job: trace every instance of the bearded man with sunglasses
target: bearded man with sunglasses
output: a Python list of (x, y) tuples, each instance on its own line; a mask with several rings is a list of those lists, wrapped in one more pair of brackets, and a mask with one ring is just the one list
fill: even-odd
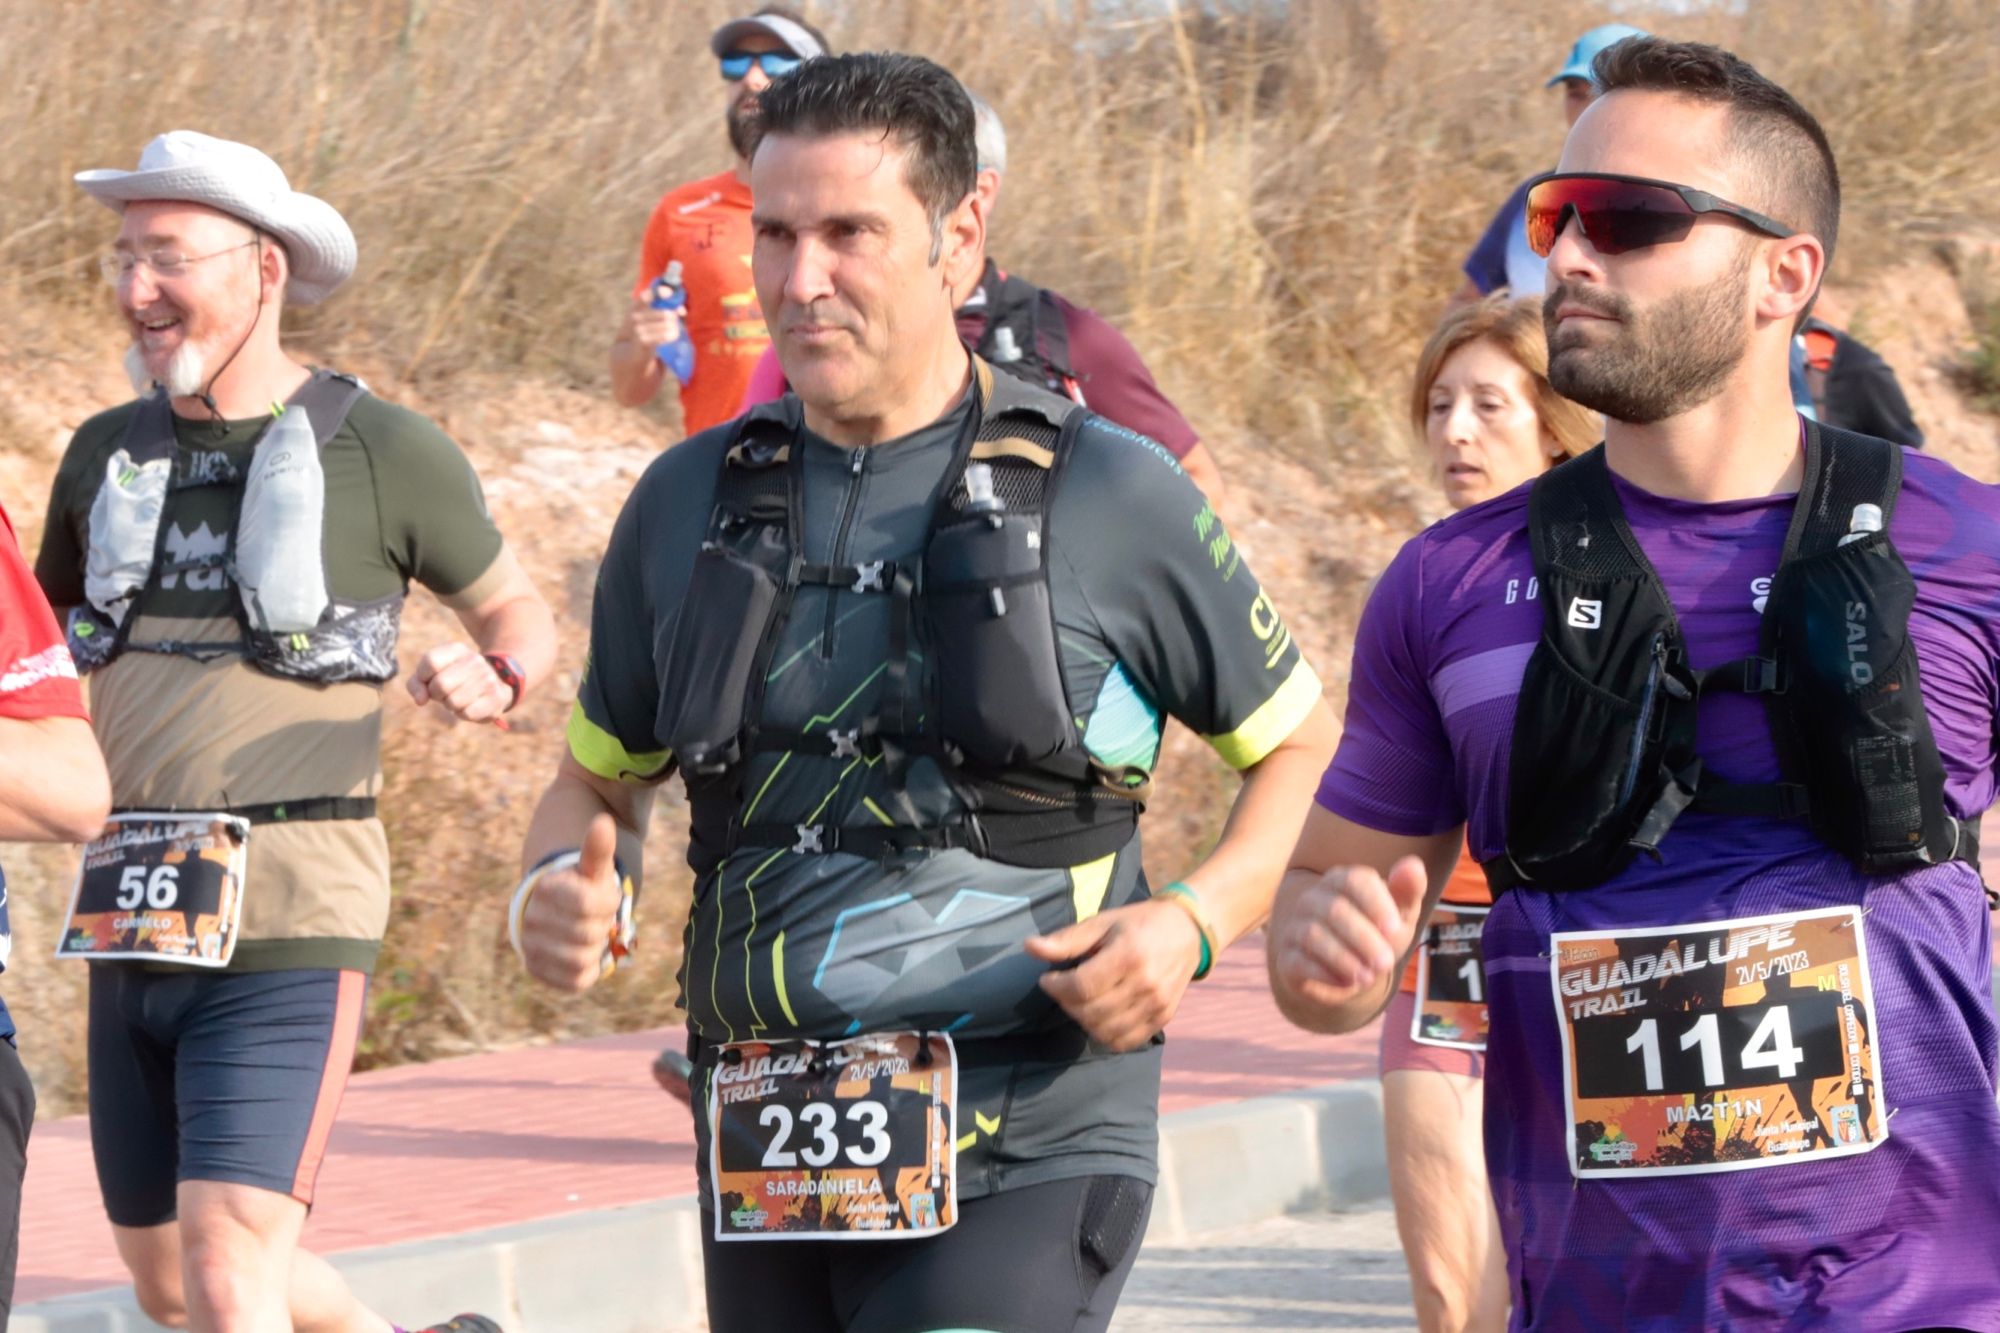
[(1302, 1027), (1349, 1031), (1381, 1008), (1466, 828), (1498, 895), (1483, 935), (1490, 1025), (1487, 1159), (1508, 1250), (1515, 1328), (1798, 1328), (1870, 1331), (2000, 1327), (2000, 1279), (1964, 1245), (2000, 1227), (1990, 936), (1973, 821), (1993, 801), (2000, 669), (2000, 496), (1934, 458), (1800, 421), (1788, 393), (1788, 345), (1819, 289), (1838, 232), (1839, 180), (1823, 131), (1793, 98), (1735, 57), (1711, 47), (1634, 38), (1595, 61), (1602, 95), (1571, 132), (1559, 170), (1529, 190), (1528, 236), (1548, 260), (1551, 382), (1607, 418), (1605, 444), (1519, 491), (1446, 520), (1407, 545), (1370, 600), (1357, 639), (1346, 730), (1274, 910), (1268, 962), (1281, 1007)]
[[(643, 406), (657, 395), (668, 373), (659, 349), (683, 336), (692, 341), (692, 372), (679, 387), (684, 435), (691, 435), (736, 416), (752, 372), (771, 342), (751, 276), (751, 197), (748, 155), (755, 136), (758, 96), (778, 77), (831, 50), (821, 32), (787, 7), (772, 5), (718, 27), (709, 41), (725, 86), (725, 118), (734, 163), (729, 170), (677, 186), (660, 199), (647, 224), (632, 300), (610, 351), (610, 368), (614, 397), (625, 406)], [(678, 312), (654, 307), (653, 287), (677, 263), (685, 303)]]

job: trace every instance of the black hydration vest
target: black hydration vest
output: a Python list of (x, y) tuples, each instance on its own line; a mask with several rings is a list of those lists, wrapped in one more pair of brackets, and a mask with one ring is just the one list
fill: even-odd
[(985, 320), (972, 351), (995, 368), (1081, 404), (1085, 401), (1078, 377), (1070, 365), (1067, 324), (1053, 292), (1003, 272), (989, 259), (975, 298), (960, 308)]
[[(1661, 841), (1684, 809), (1807, 821), (1815, 835), (1869, 874), (1889, 874), (1958, 859), (1977, 863), (1977, 822), (1954, 819), (1943, 803), (1944, 772), (1921, 697), (1918, 664), (1907, 628), (1917, 589), (1887, 532), (1903, 475), (1901, 451), (1887, 442), (1807, 423), (1803, 480), (1753, 655), (1701, 672), (1689, 667), (1682, 632), (1664, 587), (1626, 522), (1601, 446), (1542, 475), (1530, 493), (1529, 524), (1545, 626), (1526, 668), (1512, 737), (1507, 850), (1483, 865), (1495, 894), (1517, 885), (1556, 890), (1588, 889), (1617, 875), (1638, 851), (1659, 858)], [(1777, 784), (1733, 784), (1706, 773), (1695, 749), (1697, 704), (1704, 691), (1747, 692), (1763, 699), (1782, 769)]]
[[(86, 567), (149, 564), (116, 601), (100, 607), (87, 598), (69, 613), (66, 640), (80, 672), (97, 670), (129, 650), (207, 659), (235, 653), (266, 674), (318, 684), (358, 681), (381, 683), (395, 678), (403, 593), (359, 604), (338, 603), (327, 588), (326, 607), (315, 627), (287, 633), (259, 622), (251, 609), (237, 555), (245, 496), (239, 492), (227, 550), (208, 556), (175, 559), (167, 550), (177, 495), (193, 489), (242, 483), (245, 477), (217, 453), (194, 475), (176, 480), (174, 462), (180, 449), (170, 399), (158, 389), (138, 402), (111, 468), (125, 474), (106, 479), (105, 487), (135, 485), (147, 473), (154, 491), (119, 535), (136, 549), (106, 549), (107, 534), (98, 531), (97, 512), (109, 497), (101, 493), (93, 508)], [(162, 576), (220, 568), (238, 594), (230, 600), (242, 633), (238, 643), (129, 640)], [(300, 413), (310, 429), (312, 447), (323, 451), (367, 389), (354, 377), (318, 369), (291, 395), (285, 411)], [(323, 541), (320, 560), (309, 576), (317, 587), (325, 585)], [(263, 449), (272, 426), (266, 426), (257, 447)]]
[[(1149, 790), (1143, 772), (1102, 766), (1085, 751), (1064, 690), (1048, 576), (1047, 516), (1085, 412), (1073, 404), (975, 363), (975, 417), (934, 497), (925, 543), (905, 559), (826, 567), (802, 560), (802, 408), (792, 395), (744, 415), (720, 470), (714, 506), (664, 662), (660, 739), (672, 750), (686, 780), (692, 817), (690, 864), (702, 874), (742, 846), (878, 855), (910, 850), (964, 848), (1001, 863), (1051, 870), (1112, 855), (1130, 840)], [(760, 725), (764, 685), (797, 589), (809, 585), (839, 587), (893, 601), (881, 692), (875, 713), (851, 727), (798, 733)], [(746, 774), (753, 754), (783, 753), (875, 759), (896, 779), (918, 760), (933, 761), (965, 809), (961, 818), (932, 827), (744, 822)], [(988, 466), (1000, 508), (978, 512), (964, 478), (974, 462)], [(913, 646), (932, 667), (927, 676), (909, 671)]]

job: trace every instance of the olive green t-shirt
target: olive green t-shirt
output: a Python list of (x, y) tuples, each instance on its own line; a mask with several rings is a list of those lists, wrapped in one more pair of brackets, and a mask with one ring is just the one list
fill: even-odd
[[(110, 770), (115, 806), (122, 809), (209, 809), (326, 797), (377, 795), (382, 686), (361, 681), (320, 686), (257, 671), (235, 652), (202, 658), (141, 650), (147, 644), (239, 641), (238, 590), (224, 568), (154, 573), (125, 653), (88, 676), (93, 723)], [(359, 603), (399, 595), (414, 580), (460, 609), (485, 599), (500, 576), (502, 544), (469, 461), (435, 424), (365, 393), (320, 453), (326, 486), (324, 549), (329, 594), (340, 603)], [(389, 858), (381, 823), (369, 819), (257, 824), (251, 833), (242, 925), (232, 967), (244, 971), (297, 966), (371, 969), (388, 916)], [(197, 560), (226, 551), (253, 449), (271, 419), (213, 422), (176, 418), (175, 485), (232, 464), (237, 482), (172, 490), (162, 521), (169, 560)], [(65, 609), (83, 602), (90, 509), (137, 407), (135, 402), (100, 414), (77, 429), (58, 470), (35, 574), (53, 605)]]

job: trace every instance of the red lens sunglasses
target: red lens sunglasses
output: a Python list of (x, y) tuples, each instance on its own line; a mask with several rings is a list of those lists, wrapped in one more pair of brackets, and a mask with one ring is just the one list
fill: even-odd
[(1797, 235), (1795, 230), (1765, 215), (1691, 187), (1647, 178), (1603, 173), (1549, 173), (1529, 182), (1526, 204), (1526, 233), (1531, 250), (1546, 258), (1573, 212), (1592, 246), (1606, 256), (1686, 238), (1700, 215), (1718, 213), (1775, 238)]

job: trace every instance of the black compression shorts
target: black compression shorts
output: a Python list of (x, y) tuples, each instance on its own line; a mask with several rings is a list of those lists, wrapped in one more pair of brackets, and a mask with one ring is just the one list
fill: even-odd
[(201, 1180), (245, 1184), (286, 1194), (308, 1204), (350, 1068), (362, 1017), (365, 976), (355, 971), (307, 969), (249, 973), (145, 970), (129, 964), (92, 964), (88, 1042), (90, 1127), (96, 1167), (108, 1217), (116, 1225), (145, 1228), (175, 1219), (178, 1181)]
[(708, 1312), (714, 1333), (935, 1333), (939, 1330), (990, 1330), (994, 1333), (1103, 1333), (1137, 1256), (1152, 1202), (1151, 1186), (1127, 1177), (1097, 1176), (1027, 1186), (961, 1203), (959, 1221), (942, 1235), (918, 1240), (717, 1242), (704, 1201), (703, 1240)]
[(27, 1141), (35, 1113), (35, 1094), (28, 1075), (11, 1040), (0, 1037), (0, 1331), (7, 1327), (12, 1302), (18, 1247), (19, 1221)]

